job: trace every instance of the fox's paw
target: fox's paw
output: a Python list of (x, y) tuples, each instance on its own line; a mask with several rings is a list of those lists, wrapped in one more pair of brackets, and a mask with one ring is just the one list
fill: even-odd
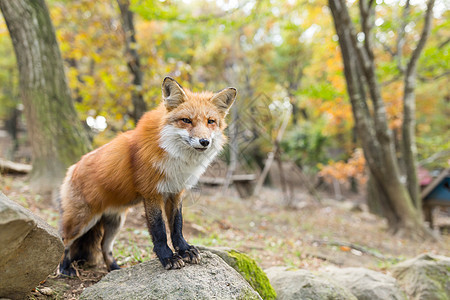
[(107, 267), (109, 272), (115, 270), (121, 269), (121, 267), (116, 263), (118, 262), (114, 261)]
[(69, 265), (68, 267), (60, 267), (60, 274), (63, 275), (72, 277), (73, 276), (77, 276), (76, 271), (73, 267)]
[(189, 263), (196, 264), (200, 263), (201, 258), (199, 250), (194, 246), (190, 245), (188, 246), (190, 247), (186, 250), (179, 250), (178, 253), (183, 259), (184, 261)]
[(177, 254), (173, 254), (173, 256), (162, 260), (163, 267), (167, 270), (172, 269), (179, 269), (185, 266), (185, 264), (181, 256)]

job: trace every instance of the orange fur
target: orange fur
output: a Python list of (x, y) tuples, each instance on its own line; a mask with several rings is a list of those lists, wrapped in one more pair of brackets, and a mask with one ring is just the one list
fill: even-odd
[[(63, 240), (67, 248), (71, 244), (97, 222), (102, 215), (111, 211), (115, 213), (125, 213), (127, 208), (144, 200), (146, 201), (146, 207), (150, 205), (161, 205), (161, 201), (168, 197), (159, 190), (172, 186), (170, 181), (173, 179), (169, 169), (165, 169), (166, 165), (174, 165), (175, 174), (176, 161), (162, 145), (163, 133), (167, 126), (172, 130), (185, 130), (191, 138), (206, 138), (216, 136), (220, 145), (216, 145), (217, 149), (221, 148), (226, 140), (222, 132), (226, 128), (225, 117), (228, 109), (234, 100), (235, 90), (216, 93), (206, 92), (196, 93), (183, 89), (175, 98), (168, 98), (156, 109), (145, 114), (141, 119), (135, 129), (121, 134), (107, 144), (85, 155), (74, 165), (70, 167), (61, 188), (62, 232)], [(182, 191), (176, 190), (173, 199), (178, 199)], [(186, 117), (191, 121), (190, 125), (182, 120)], [(182, 151), (197, 151), (191, 148)], [(209, 120), (214, 120), (211, 125)]]

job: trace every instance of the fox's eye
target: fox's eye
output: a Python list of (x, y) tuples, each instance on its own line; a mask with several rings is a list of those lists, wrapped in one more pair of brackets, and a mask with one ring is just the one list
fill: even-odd
[(208, 122), (208, 124), (214, 124), (215, 122), (215, 120), (209, 119)]
[(183, 118), (181, 120), (185, 123), (190, 124), (193, 122), (189, 119), (187, 118)]

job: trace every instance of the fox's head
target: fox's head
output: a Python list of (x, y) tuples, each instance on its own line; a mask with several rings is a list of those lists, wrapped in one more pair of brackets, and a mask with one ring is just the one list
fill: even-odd
[(225, 118), (236, 97), (236, 89), (231, 87), (222, 90), (216, 93), (208, 92), (195, 93), (183, 88), (180, 84), (170, 77), (166, 77), (163, 82), (162, 87), (163, 100), (167, 113), (166, 123), (162, 130), (160, 142), (161, 147), (174, 156), (179, 156), (186, 151), (198, 153), (215, 154), (221, 150), (226, 140), (223, 131), (226, 127)]

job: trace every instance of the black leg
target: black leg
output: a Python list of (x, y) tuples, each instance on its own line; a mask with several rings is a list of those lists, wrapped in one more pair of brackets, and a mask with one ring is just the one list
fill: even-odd
[(70, 257), (70, 253), (69, 248), (66, 248), (64, 253), (64, 257), (62, 262), (60, 263), (60, 267), (59, 267), (61, 275), (62, 274), (68, 276), (75, 276), (76, 274), (76, 273), (75, 269), (71, 266), (72, 262), (71, 258)]
[(157, 256), (160, 261), (165, 269), (177, 269), (183, 267), (184, 263), (182, 259), (178, 254), (174, 254), (167, 244), (167, 237), (165, 228), (165, 224), (163, 219), (161, 207), (152, 203), (149, 201), (144, 201), (145, 206), (146, 214), (149, 230), (153, 241), (154, 247), (153, 249)]
[(183, 225), (182, 212), (182, 206), (181, 201), (178, 206), (173, 208), (171, 213), (167, 216), (170, 221), (171, 237), (172, 243), (174, 247), (178, 254), (182, 257), (184, 261), (197, 264), (200, 262), (200, 254), (197, 248), (187, 243), (183, 236), (182, 229)]

